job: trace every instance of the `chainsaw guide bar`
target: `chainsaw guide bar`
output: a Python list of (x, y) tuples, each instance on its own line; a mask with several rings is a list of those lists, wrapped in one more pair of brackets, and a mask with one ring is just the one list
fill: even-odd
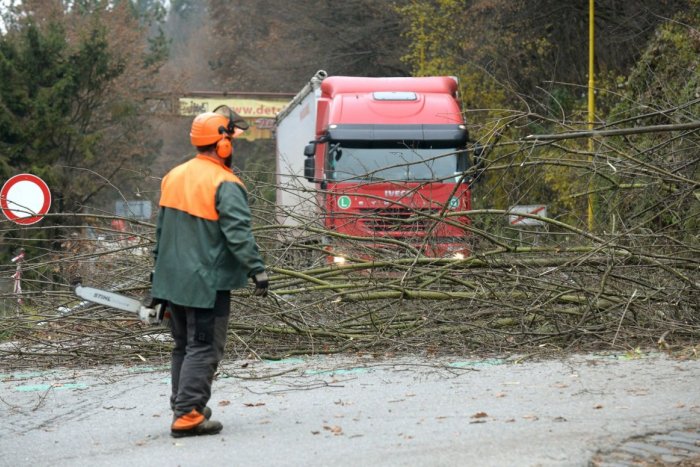
[(168, 323), (170, 314), (166, 307), (161, 304), (157, 304), (154, 308), (144, 306), (139, 300), (116, 293), (95, 288), (89, 287), (85, 287), (78, 283), (74, 289), (75, 294), (82, 299), (104, 306), (124, 311), (138, 314), (140, 320), (147, 324), (158, 325), (162, 324), (165, 325)]

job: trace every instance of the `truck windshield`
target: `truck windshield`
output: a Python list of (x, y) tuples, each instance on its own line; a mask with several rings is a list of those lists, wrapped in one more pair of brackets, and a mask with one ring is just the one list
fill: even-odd
[(359, 144), (355, 143), (330, 142), (328, 146), (326, 169), (326, 176), (328, 180), (343, 181), (356, 181), (360, 180), (371, 181), (383, 180), (402, 181), (434, 181), (453, 182), (459, 178), (458, 165), (458, 149), (447, 147), (424, 147), (425, 145), (408, 145), (403, 142), (377, 145), (377, 142)]

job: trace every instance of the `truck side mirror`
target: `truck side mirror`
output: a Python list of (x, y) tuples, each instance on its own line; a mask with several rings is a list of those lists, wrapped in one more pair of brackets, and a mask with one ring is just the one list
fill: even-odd
[(456, 153), (457, 157), (457, 166), (456, 168), (457, 172), (463, 172), (467, 170), (469, 165), (469, 159), (465, 149), (461, 150)]
[[(315, 159), (313, 155), (305, 157), (307, 158), (304, 161), (304, 177), (310, 182), (315, 182)], [(306, 155), (306, 149), (305, 152)]]
[(303, 154), (307, 157), (312, 157), (315, 155), (316, 149), (316, 145), (313, 141), (311, 143), (305, 146)]

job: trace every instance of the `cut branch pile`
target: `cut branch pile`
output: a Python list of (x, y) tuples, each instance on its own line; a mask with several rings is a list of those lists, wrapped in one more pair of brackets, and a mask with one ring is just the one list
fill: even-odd
[[(272, 222), (272, 209), (262, 198), (254, 200), (255, 230), (272, 278), (269, 298), (253, 298), (250, 289), (234, 291), (227, 352), (230, 357), (278, 358), (291, 355), (348, 352), (394, 353), (539, 352), (547, 349), (580, 350), (603, 349), (626, 350), (640, 346), (671, 350), (696, 346), (700, 340), (700, 220), (700, 187), (697, 151), (698, 129), (685, 133), (686, 143), (669, 134), (666, 141), (675, 147), (672, 156), (653, 158), (627, 155), (603, 142), (590, 163), (582, 162), (566, 169), (592, 179), (583, 195), (599, 197), (595, 231), (584, 228), (585, 217), (552, 204), (550, 217), (530, 216), (540, 221), (537, 227), (514, 228), (507, 223), (509, 210), (486, 207), (465, 212), (413, 213), (410, 223), (422, 218), (422, 225), (451, 221), (463, 214), (472, 219), (461, 238), (470, 255), (433, 258), (421, 255), (425, 244), (410, 238), (354, 238), (326, 231), (312, 218), (290, 213), (300, 224), (292, 229)], [(65, 239), (60, 249), (46, 247), (24, 261), (21, 297), (9, 290), (0, 295), (0, 366), (27, 367), (168, 361), (171, 342), (166, 330), (142, 325), (134, 316), (79, 301), (72, 293), (70, 280), (81, 275), (84, 284), (141, 298), (148, 291), (154, 226), (132, 223), (130, 233), (112, 231), (93, 217), (76, 226), (59, 228)], [(534, 183), (533, 167), (557, 165), (569, 154), (554, 143), (520, 141), (502, 143), (503, 152), (518, 146), (517, 151), (491, 158), (482, 175), (502, 174), (506, 166), (530, 175), (524, 183)], [(329, 251), (344, 253), (344, 264), (328, 262)], [(2, 265), (1, 276), (8, 279), (17, 271), (15, 265)], [(0, 226), (5, 235), (16, 227), (5, 222)], [(525, 196), (514, 195), (509, 204), (520, 204)], [(552, 150), (565, 154), (557, 161), (552, 159)], [(93, 239), (87, 230), (105, 233)], [(550, 151), (536, 158), (537, 148)], [(526, 164), (516, 162), (526, 154)], [(485, 191), (488, 184), (473, 187)], [(25, 245), (20, 235), (16, 246)]]

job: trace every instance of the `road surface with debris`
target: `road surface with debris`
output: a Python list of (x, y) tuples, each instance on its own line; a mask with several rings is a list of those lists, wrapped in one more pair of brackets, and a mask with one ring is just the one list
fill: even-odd
[(316, 466), (334, 465), (423, 466), (538, 466), (637, 465), (641, 462), (693, 464), (700, 456), (700, 360), (697, 355), (675, 356), (635, 351), (618, 354), (588, 354), (533, 361), (516, 356), (497, 358), (445, 358), (356, 356), (292, 358), (279, 361), (225, 361), (220, 368), (209, 405), (225, 427), (220, 435), (179, 439), (170, 438), (169, 377), (168, 367), (124, 366), (27, 372), (0, 371), (0, 405), (3, 415), (0, 427), (0, 465), (13, 466), (202, 466)]

